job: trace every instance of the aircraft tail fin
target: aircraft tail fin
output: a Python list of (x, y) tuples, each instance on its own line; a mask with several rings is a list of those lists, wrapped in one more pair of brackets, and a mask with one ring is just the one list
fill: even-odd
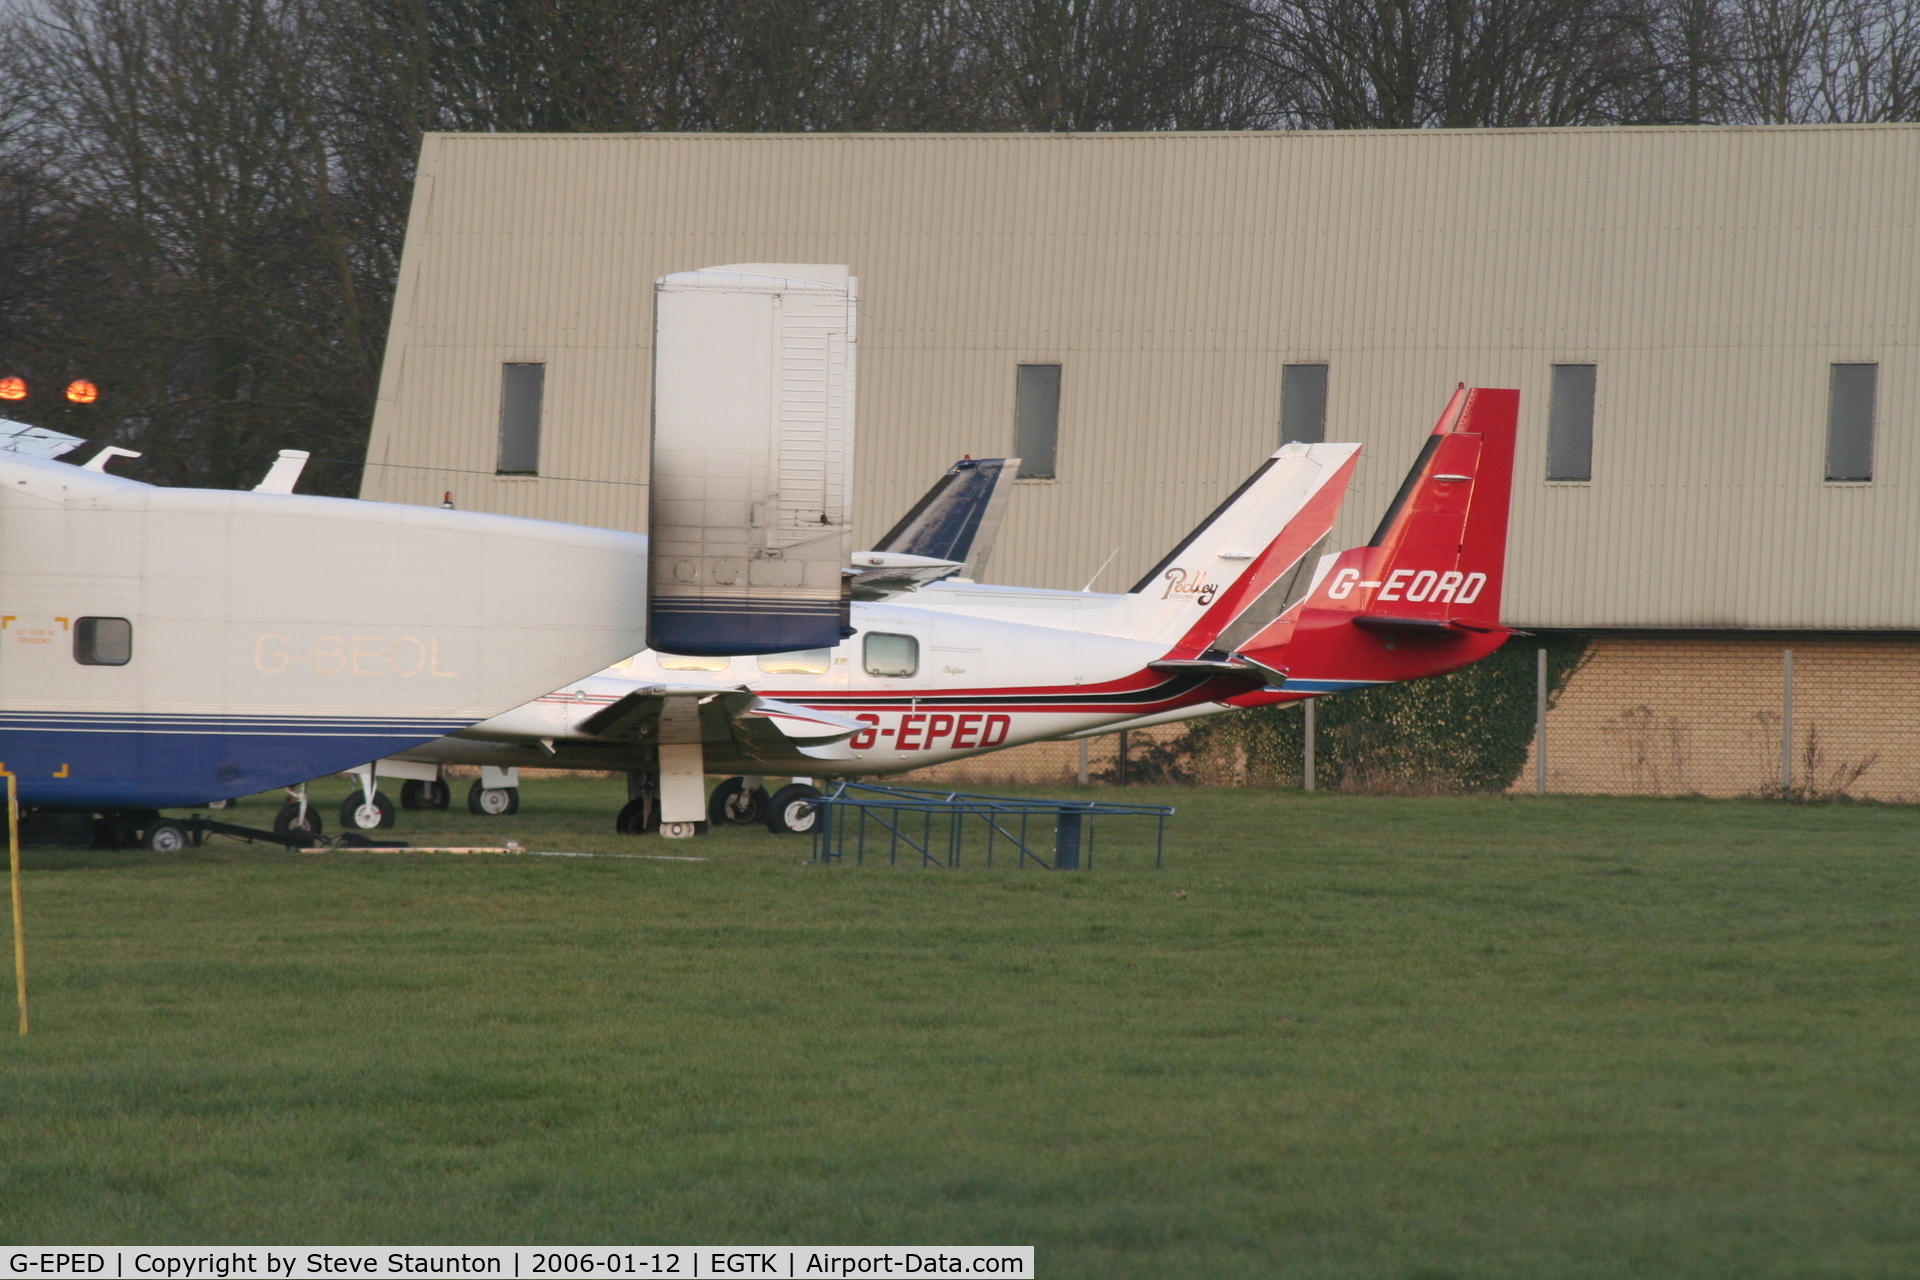
[(960, 576), (977, 581), (992, 551), (1004, 515), (1007, 498), (1021, 461), (1017, 458), (967, 459), (953, 465), (894, 527), (870, 549), (875, 552), (910, 555), (962, 563)]
[(1240, 646), (1240, 657), (1285, 678), (1290, 690), (1297, 682), (1330, 681), (1342, 687), (1442, 673), (1475, 660), (1498, 647), (1508, 633), (1499, 622), (1519, 392), (1463, 386), (1456, 391), (1369, 544), (1323, 559), (1310, 592), (1291, 610)]
[(1169, 644), (1168, 659), (1195, 659), (1214, 645), (1223, 632), (1304, 557), (1330, 530), (1352, 476), (1360, 446), (1353, 444), (1288, 444), (1275, 454), (1132, 588), (1134, 637)]

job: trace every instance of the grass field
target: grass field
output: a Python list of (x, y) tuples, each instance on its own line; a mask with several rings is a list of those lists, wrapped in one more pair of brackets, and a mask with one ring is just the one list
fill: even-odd
[(26, 878), (36, 1029), (0, 1050), (0, 1237), (10, 1242), (294, 1242), (1033, 1243), (1043, 1277), (1883, 1277), (1920, 1275), (1920, 810), (1724, 802), (1371, 798), (1223, 791), (1125, 792), (1178, 804), (1165, 871), (1112, 859), (1088, 874), (806, 866), (806, 843), (743, 830), (676, 844), (611, 835), (619, 783), (529, 781), (518, 818), (403, 814), (400, 835), (417, 840), (515, 837), (531, 848), (704, 854), (708, 862), (277, 852), (217, 842), (185, 856), (30, 851)]

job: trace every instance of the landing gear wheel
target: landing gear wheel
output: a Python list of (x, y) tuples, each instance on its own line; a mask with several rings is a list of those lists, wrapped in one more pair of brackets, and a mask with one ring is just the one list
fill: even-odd
[(702, 821), (687, 822), (658, 823), (658, 833), (664, 838), (690, 838), (706, 834), (709, 823)]
[(816, 802), (821, 799), (822, 793), (814, 787), (804, 784), (790, 784), (775, 792), (770, 802), (766, 821), (769, 830), (775, 834), (811, 834), (819, 824), (820, 810)]
[(190, 838), (185, 828), (179, 824), (164, 820), (149, 827), (144, 835), (143, 844), (150, 851), (165, 853), (181, 852), (190, 846)]
[(370, 830), (390, 828), (395, 825), (396, 811), (392, 802), (384, 793), (375, 790), (370, 803), (362, 790), (357, 788), (343, 800), (340, 810), (340, 821), (343, 828), (350, 830)]
[(277, 835), (290, 836), (302, 834), (318, 839), (322, 834), (322, 822), (316, 806), (308, 803), (304, 820), (301, 819), (299, 803), (290, 801), (281, 808), (274, 820), (273, 829)]
[(483, 787), (477, 779), (470, 788), (467, 801), (469, 810), (472, 814), (480, 816), (507, 816), (517, 813), (519, 802), (518, 787), (494, 788)]
[(616, 818), (616, 830), (621, 834), (638, 835), (651, 833), (659, 829), (659, 809), (656, 797), (642, 796), (630, 800), (619, 812)]
[(769, 796), (763, 786), (746, 790), (743, 778), (733, 777), (721, 782), (711, 794), (708, 806), (709, 822), (714, 826), (764, 824), (770, 805)]
[(409, 780), (402, 783), (400, 800), (402, 808), (409, 810), (444, 810), (450, 807), (451, 790), (443, 780)]

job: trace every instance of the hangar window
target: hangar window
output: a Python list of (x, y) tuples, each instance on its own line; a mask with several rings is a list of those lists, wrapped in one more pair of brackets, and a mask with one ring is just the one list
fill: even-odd
[(919, 645), (915, 637), (905, 635), (868, 632), (864, 638), (864, 666), (868, 674), (889, 677), (911, 677), (917, 673)]
[(1877, 385), (1877, 365), (1869, 363), (1835, 364), (1831, 365), (1826, 476), (1827, 481), (1852, 482), (1871, 481), (1873, 472), (1873, 440)]
[(126, 618), (89, 616), (76, 618), (73, 628), (73, 649), (75, 661), (83, 665), (126, 665), (131, 659), (131, 622)]
[(1022, 364), (1017, 371), (1015, 452), (1021, 460), (1018, 478), (1055, 478), (1061, 374), (1061, 366), (1056, 364)]
[(1325, 441), (1328, 365), (1323, 364), (1288, 364), (1283, 367), (1281, 391), (1281, 444), (1298, 443), (1321, 443)]
[(827, 648), (812, 649), (760, 655), (756, 661), (760, 669), (769, 674), (825, 674), (832, 666), (832, 650)]
[(1549, 410), (1547, 477), (1548, 481), (1589, 481), (1591, 477), (1591, 459), (1597, 366), (1590, 364), (1562, 364), (1553, 366)]
[(544, 363), (505, 363), (503, 367), (499, 448), (497, 473), (501, 475), (538, 475), (539, 451), (544, 379)]

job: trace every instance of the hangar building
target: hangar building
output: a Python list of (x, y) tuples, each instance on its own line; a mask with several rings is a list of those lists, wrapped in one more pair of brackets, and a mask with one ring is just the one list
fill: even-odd
[(1920, 799), (1920, 443), (1920, 125), (1095, 135), (429, 135), (424, 146), (362, 495), (644, 529), (653, 280), (666, 273), (732, 262), (846, 262), (862, 282), (858, 494), (861, 535), (877, 536), (954, 457), (1020, 454), (1028, 460), (987, 577), (1012, 584), (1080, 587), (1125, 588), (1285, 439), (1359, 440), (1366, 454), (1335, 540), (1363, 541), (1456, 382), (1521, 388), (1522, 419), (1505, 613), (1514, 626), (1595, 637), (1549, 724), (1551, 785), (1568, 790), (1751, 792), (1777, 771), (1781, 649), (1796, 651), (1795, 726), (1815, 734), (1806, 768), (1844, 770), (1871, 756), (1854, 793)]

